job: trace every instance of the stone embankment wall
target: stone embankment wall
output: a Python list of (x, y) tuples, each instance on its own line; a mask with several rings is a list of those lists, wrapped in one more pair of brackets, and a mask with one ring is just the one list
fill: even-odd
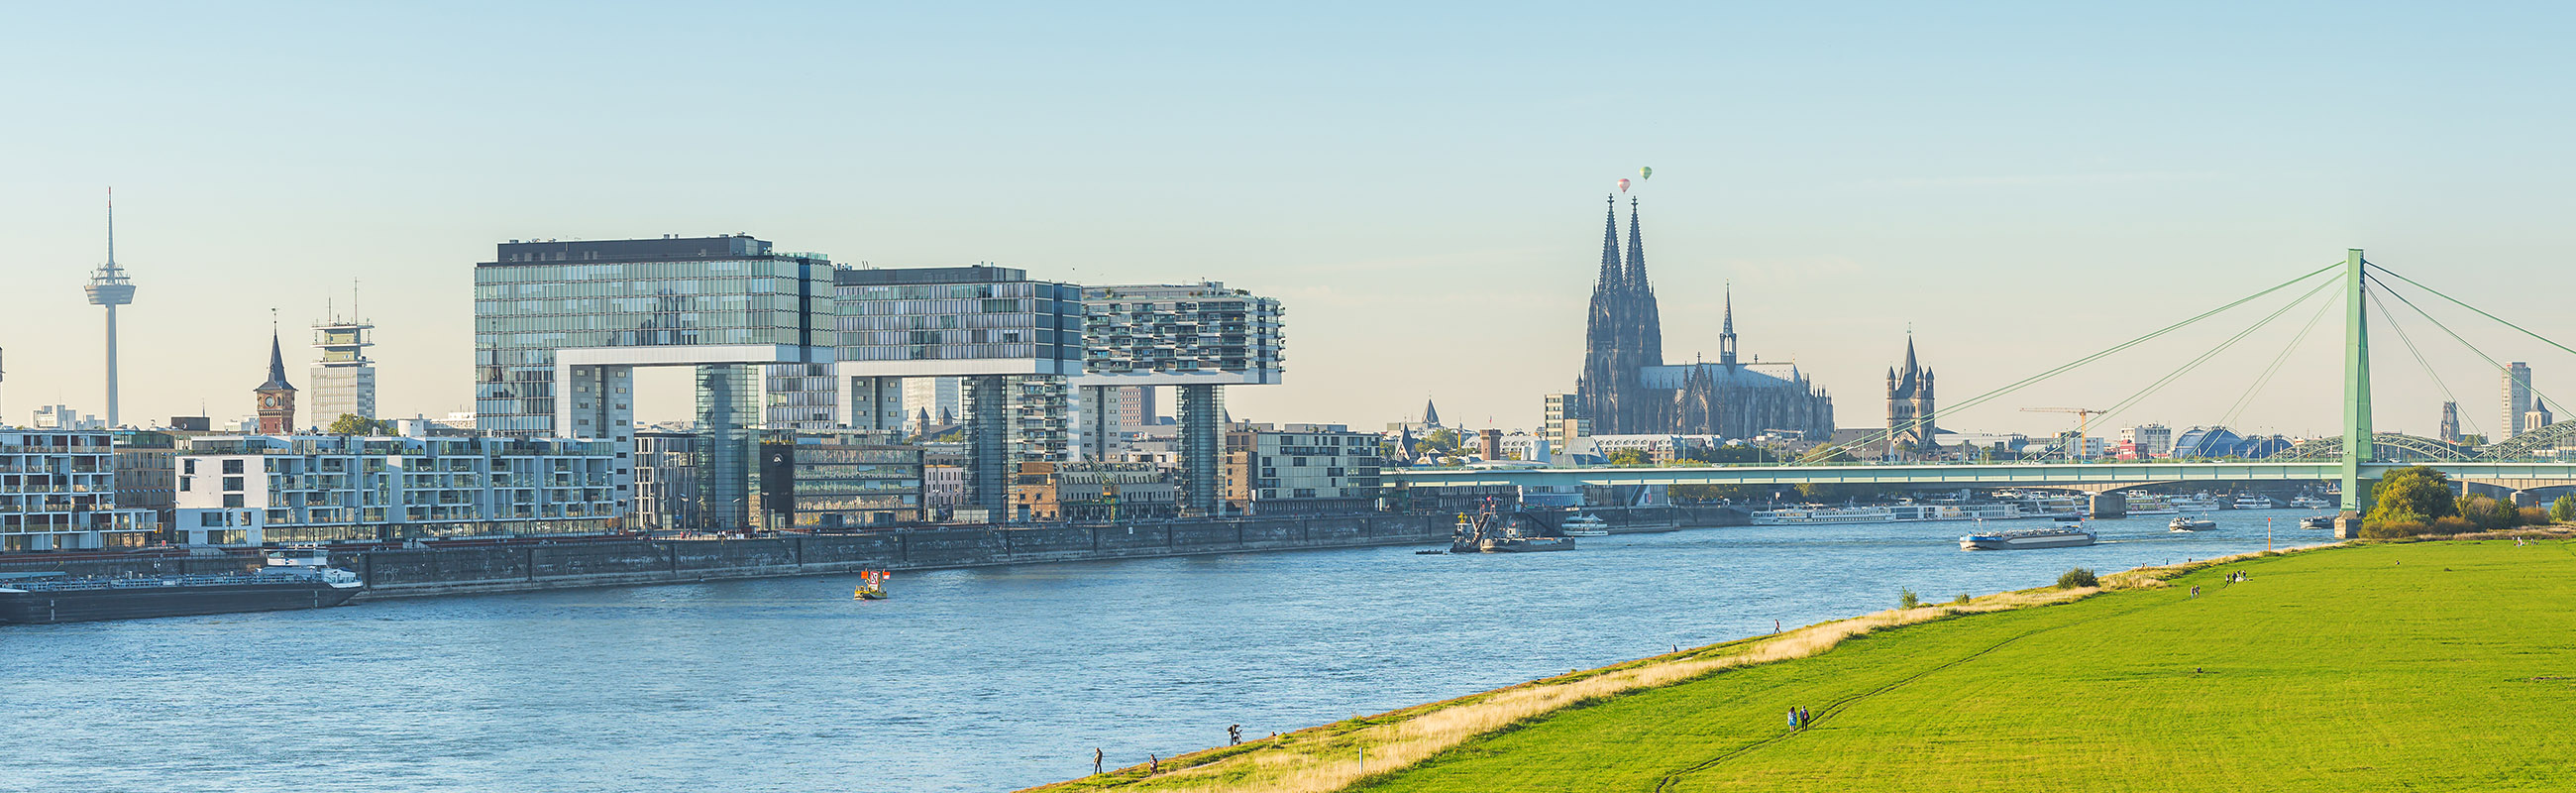
[[(404, 597), (821, 574), (869, 569), (919, 570), (1027, 563), (1446, 542), (1454, 517), (1440, 515), (1366, 514), (1086, 526), (936, 528), (844, 535), (715, 540), (588, 542), (335, 552), (333, 565), (359, 573), (369, 585), (361, 599)], [(140, 575), (235, 572), (260, 564), (256, 555), (235, 554), (217, 557), (175, 557), (42, 561), (38, 559), (0, 560), (0, 570), (61, 570), (74, 575)]]

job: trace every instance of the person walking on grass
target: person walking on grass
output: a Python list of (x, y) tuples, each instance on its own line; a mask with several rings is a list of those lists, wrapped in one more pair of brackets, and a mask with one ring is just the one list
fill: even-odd
[(1802, 707), (1798, 710), (1799, 716), (1799, 721), (1802, 728), (1812, 725), (1812, 717), (1808, 710)]
[(1794, 707), (1790, 707), (1787, 713), (1787, 724), (1790, 729), (1795, 730), (1800, 726), (1798, 709)]
[(1094, 771), (1095, 775), (1102, 773), (1103, 769), (1104, 753), (1100, 748), (1095, 748), (1094, 767)]

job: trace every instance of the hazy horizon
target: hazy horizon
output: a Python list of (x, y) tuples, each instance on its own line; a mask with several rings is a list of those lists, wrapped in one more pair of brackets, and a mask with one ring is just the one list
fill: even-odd
[[(1481, 7), (1069, 8), (636, 5), (615, 12), (495, 5), (424, 14), (356, 7), (26, 8), (10, 15), (29, 36), (0, 56), (20, 122), (0, 130), (13, 157), (0, 184), (6, 272), (27, 291), (0, 320), (0, 423), (23, 424), (42, 403), (101, 411), (100, 319), (79, 288), (101, 257), (104, 189), (117, 188), (117, 256), (139, 288), (121, 317), (125, 421), (246, 414), (266, 360), (269, 309), (282, 319), (295, 383), (309, 385), (306, 326), (363, 281), (362, 311), (379, 325), (380, 413), (396, 417), (470, 409), (470, 270), (506, 238), (594, 239), (736, 233), (875, 267), (990, 262), (1087, 284), (1218, 281), (1283, 299), (1288, 314), (1287, 385), (1228, 389), (1238, 419), (1380, 425), (1415, 415), (1428, 396), (1452, 424), (1530, 427), (1543, 394), (1573, 389), (1606, 192), (1645, 165), (1656, 175), (1638, 186), (1669, 361), (1716, 355), (1719, 293), (1731, 282), (1744, 355), (1792, 360), (1834, 394), (1841, 427), (1881, 425), (1884, 372), (1901, 357), (1909, 327), (1951, 404), (2342, 259), (2347, 248), (2564, 343), (2576, 334), (2543, 277), (2563, 271), (2570, 210), (2563, 9), (2072, 9), (2043, 4), (1853, 10), (1669, 7), (1502, 18)], [(2240, 432), (2328, 433), (2339, 420), (2340, 318), (2326, 317), (2265, 390), (2245, 395), (2308, 317), (2302, 309), (2101, 426), (2213, 424), (2241, 404)], [(2216, 326), (1941, 421), (1956, 430), (2055, 432), (2072, 419), (2023, 407), (2110, 407), (2260, 315), (2232, 314)], [(2444, 396), (2395, 334), (2373, 331), (2379, 427), (2430, 436)], [(2419, 319), (2405, 326), (2475, 431), (2494, 432), (2498, 378), (2492, 367)], [(2576, 355), (2426, 304), (2498, 360), (2530, 361), (2543, 394), (2576, 397)]]

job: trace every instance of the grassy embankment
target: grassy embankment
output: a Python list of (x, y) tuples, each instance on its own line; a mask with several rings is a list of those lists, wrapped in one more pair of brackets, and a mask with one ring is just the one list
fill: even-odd
[[(1993, 790), (2576, 789), (2576, 669), (2576, 543), (2555, 539), (2518, 547), (2510, 541), (2378, 545), (2106, 576), (2111, 593), (2041, 609), (2021, 606), (2085, 597), (2092, 590), (2012, 592), (1970, 604), (1886, 612), (1425, 705), (1170, 760), (1156, 776), (1133, 767), (1049, 789), (1481, 791), (1815, 789)], [(1796, 704), (1815, 712), (1813, 729), (1789, 733), (1782, 712)], [(2239, 569), (2252, 580), (2227, 585), (2224, 574)]]

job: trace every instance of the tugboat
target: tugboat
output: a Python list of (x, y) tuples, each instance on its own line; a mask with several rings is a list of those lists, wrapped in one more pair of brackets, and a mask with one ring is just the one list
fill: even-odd
[(2194, 532), (2214, 529), (2218, 526), (2214, 521), (2205, 517), (2193, 516), (2180, 516), (2169, 520), (2169, 532)]
[(0, 623), (36, 624), (331, 607), (347, 603), (364, 585), (356, 574), (327, 566), (327, 553), (315, 548), (268, 553), (266, 566), (250, 573), (177, 575), (116, 578), (102, 577), (72, 578), (60, 573), (0, 574)]
[(1609, 536), (1608, 524), (1604, 519), (1588, 514), (1576, 514), (1565, 519), (1559, 526), (1561, 533), (1569, 537), (1600, 537)]
[(890, 577), (890, 572), (872, 570), (860, 572), (863, 583), (854, 590), (853, 600), (880, 600), (889, 597), (884, 585)]
[(1517, 553), (1574, 550), (1576, 541), (1568, 537), (1546, 536), (1533, 517), (1517, 512), (1499, 513), (1490, 502), (1474, 519), (1462, 513), (1454, 531), (1450, 553)]

